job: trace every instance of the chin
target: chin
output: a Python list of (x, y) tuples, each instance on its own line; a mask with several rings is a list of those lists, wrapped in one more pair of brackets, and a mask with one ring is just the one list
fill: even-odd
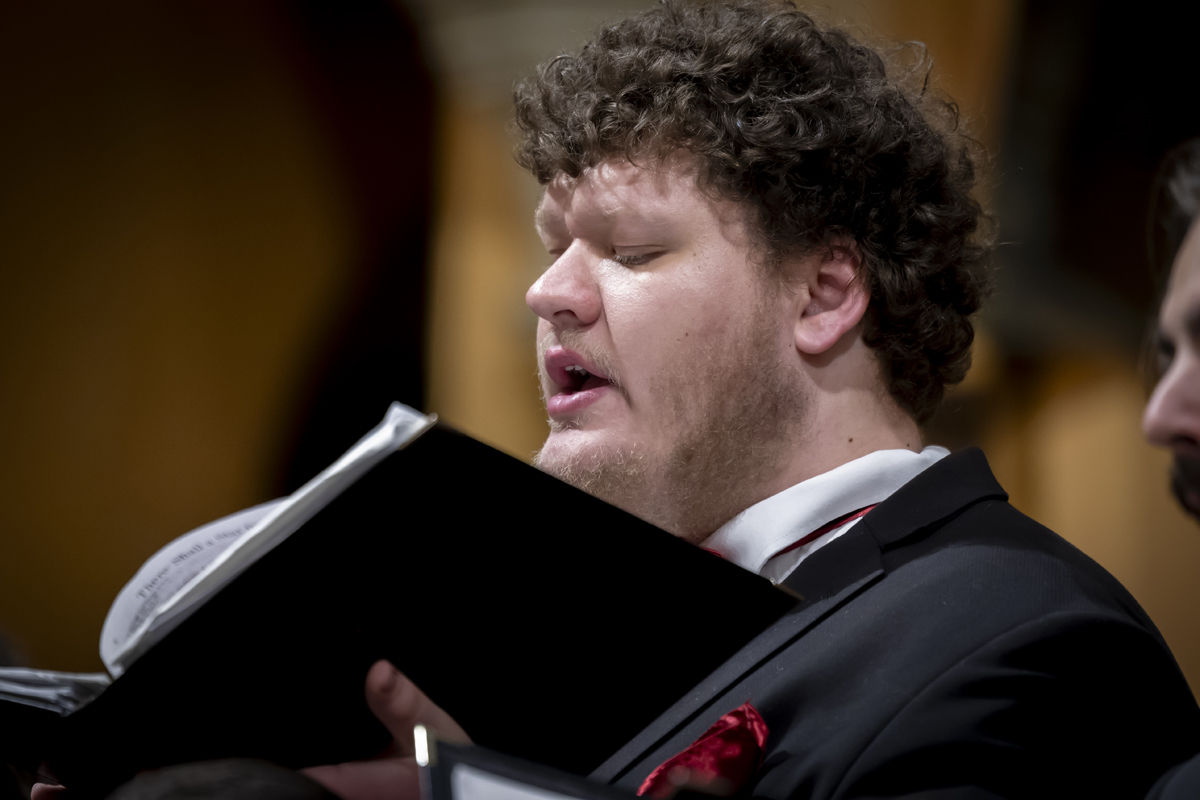
[(543, 448), (534, 456), (534, 466), (543, 471), (612, 504), (637, 513), (640, 509), (635, 499), (647, 492), (644, 454), (634, 445), (623, 445), (604, 432), (566, 428), (552, 431)]
[(581, 429), (553, 422), (552, 429), (542, 449), (535, 455), (534, 465), (546, 472), (560, 477), (578, 470), (592, 471), (609, 465), (626, 462), (633, 458), (634, 448), (624, 447), (613, 441), (611, 436), (601, 431)]

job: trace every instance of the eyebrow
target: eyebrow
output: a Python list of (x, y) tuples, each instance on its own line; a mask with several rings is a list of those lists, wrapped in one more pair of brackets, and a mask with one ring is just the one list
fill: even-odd
[[(630, 215), (630, 210), (627, 205), (613, 204), (593, 209), (591, 213), (605, 225), (611, 226), (615, 220), (621, 217)], [(634, 214), (649, 227), (657, 228), (670, 223), (670, 219), (656, 212), (643, 212), (639, 211)], [(539, 236), (545, 237), (547, 215), (543, 205), (539, 203), (534, 213), (534, 227)]]

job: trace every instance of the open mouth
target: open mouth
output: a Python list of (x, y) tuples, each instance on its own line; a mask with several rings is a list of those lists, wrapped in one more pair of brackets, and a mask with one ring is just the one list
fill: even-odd
[(1171, 473), (1171, 487), (1179, 503), (1194, 517), (1200, 520), (1200, 458), (1176, 454), (1174, 458)]
[(576, 364), (564, 368), (565, 376), (568, 382), (560, 387), (563, 394), (572, 394), (609, 385), (610, 381), (600, 375), (594, 374), (583, 367)]
[(604, 396), (609, 388), (615, 388), (615, 382), (577, 353), (562, 347), (551, 347), (543, 353), (545, 374), (549, 379), (547, 409), (552, 418), (561, 418), (581, 411)]

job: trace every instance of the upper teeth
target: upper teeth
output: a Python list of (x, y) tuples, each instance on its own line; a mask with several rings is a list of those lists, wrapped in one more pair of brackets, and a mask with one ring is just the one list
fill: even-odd
[(577, 365), (571, 365), (566, 368), (567, 372), (586, 379), (590, 374), (587, 370)]

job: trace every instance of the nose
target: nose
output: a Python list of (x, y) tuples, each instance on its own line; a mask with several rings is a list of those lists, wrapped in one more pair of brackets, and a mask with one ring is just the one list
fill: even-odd
[(528, 290), (526, 297), (527, 304), (539, 317), (558, 327), (584, 328), (592, 324), (600, 317), (602, 307), (601, 295), (589, 265), (588, 255), (582, 244), (576, 241), (569, 246)]
[(1200, 356), (1184, 349), (1176, 354), (1169, 368), (1156, 387), (1147, 405), (1143, 419), (1143, 430), (1149, 442), (1157, 446), (1168, 447), (1192, 456), (1200, 454)]

